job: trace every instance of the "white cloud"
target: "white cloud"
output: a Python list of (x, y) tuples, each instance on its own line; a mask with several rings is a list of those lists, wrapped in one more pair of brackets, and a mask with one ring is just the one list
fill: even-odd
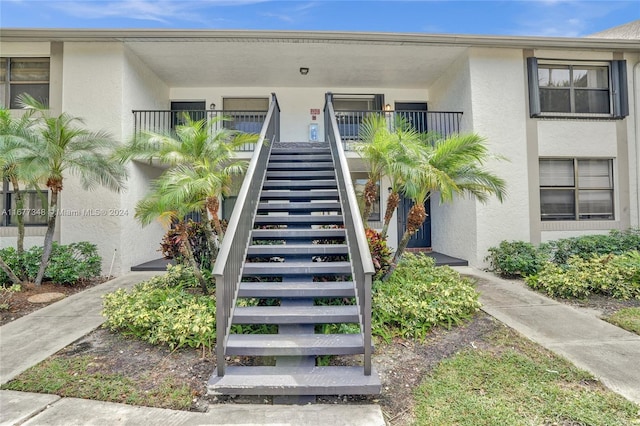
[(182, 1), (178, 0), (72, 0), (61, 1), (55, 0), (44, 3), (71, 16), (89, 19), (120, 18), (159, 22), (166, 24), (178, 21), (185, 21), (211, 24), (212, 18), (205, 19), (202, 13), (198, 13), (203, 9), (213, 7), (229, 7), (260, 3), (268, 0), (201, 0), (197, 1), (191, 0)]
[(589, 34), (593, 25), (622, 5), (618, 2), (612, 1), (566, 0), (539, 0), (537, 1), (525, 1), (517, 3), (522, 6), (519, 17), (515, 22), (516, 26), (510, 33), (516, 35), (558, 37), (581, 37)]

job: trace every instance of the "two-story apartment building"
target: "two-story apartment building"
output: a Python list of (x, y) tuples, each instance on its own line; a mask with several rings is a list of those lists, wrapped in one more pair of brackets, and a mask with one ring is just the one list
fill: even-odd
[[(333, 93), (334, 106), (346, 147), (357, 133), (358, 117), (372, 110), (413, 117), (421, 130), (476, 132), (485, 137), (492, 152), (506, 159), (489, 164), (492, 170), (508, 182), (508, 196), (504, 202), (490, 201), (486, 206), (470, 198), (457, 198), (452, 204), (440, 205), (436, 196), (430, 202), (429, 220), (413, 244), (468, 260), (472, 266), (482, 266), (488, 248), (505, 239), (538, 242), (557, 238), (640, 226), (640, 86), (640, 40), (625, 38), (640, 26), (640, 21), (589, 38), (565, 38), (335, 32), (1, 29), (0, 34), (0, 104), (16, 109), (16, 97), (24, 91), (48, 102), (52, 113), (66, 112), (84, 118), (88, 128), (109, 130), (117, 140), (126, 140), (157, 111), (189, 110), (247, 112), (258, 118), (268, 107), (271, 92), (276, 94), (280, 107), (280, 141), (291, 142), (324, 139), (323, 109), (327, 92)], [(68, 176), (61, 198), (57, 240), (63, 243), (86, 240), (97, 243), (107, 266), (115, 259), (114, 273), (126, 272), (133, 265), (159, 257), (157, 250), (164, 231), (159, 224), (142, 228), (133, 216), (134, 206), (162, 170), (152, 165), (136, 163), (129, 166), (128, 190), (118, 194), (99, 189), (87, 193), (73, 176)], [(16, 229), (8, 215), (0, 217), (0, 247), (15, 244)], [(27, 244), (41, 244), (45, 229), (34, 216), (27, 227)], [(363, 162), (350, 150), (349, 163), (356, 188), (366, 176)], [(381, 182), (378, 206), (369, 221), (377, 225), (388, 194), (386, 181)], [(395, 246), (403, 219), (402, 208), (390, 231), (390, 246)], [(0, 186), (0, 210), (11, 205), (10, 185)], [(29, 201), (35, 207), (39, 201), (34, 195)], [(247, 125), (248, 130), (259, 130), (260, 126)]]

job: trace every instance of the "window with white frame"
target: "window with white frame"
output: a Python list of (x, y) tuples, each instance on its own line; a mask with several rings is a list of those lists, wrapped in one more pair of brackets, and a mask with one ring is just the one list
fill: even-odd
[(539, 162), (541, 219), (545, 221), (562, 220), (614, 220), (614, 212), (613, 159), (551, 158), (541, 158)]
[(25, 93), (30, 95), (47, 106), (49, 102), (50, 70), (50, 58), (12, 58), (4, 57), (0, 59), (0, 105), (6, 108), (15, 109), (21, 108), (18, 100), (20, 95)]
[(626, 61), (593, 62), (583, 61), (566, 62), (551, 60), (545, 60), (531, 57), (527, 59), (529, 82), (530, 113), (532, 117), (557, 116), (622, 118), (628, 115), (628, 100), (626, 76)]

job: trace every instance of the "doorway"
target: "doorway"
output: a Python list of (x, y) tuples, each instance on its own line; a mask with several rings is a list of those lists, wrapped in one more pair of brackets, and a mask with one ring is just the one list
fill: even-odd
[(410, 124), (418, 133), (423, 133), (428, 131), (427, 114), (428, 108), (426, 102), (395, 102), (396, 117), (400, 117)]
[[(425, 221), (422, 226), (410, 239), (407, 248), (431, 248), (431, 231), (430, 198), (425, 203), (425, 210), (427, 215)], [(407, 218), (409, 211), (413, 205), (413, 201), (407, 198), (402, 197), (398, 207), (398, 241), (400, 241), (406, 228)]]
[(172, 128), (185, 123), (184, 114), (182, 113), (186, 112), (190, 118), (190, 119), (195, 121), (204, 119), (206, 116), (206, 101), (171, 101), (171, 113), (172, 117), (171, 122)]

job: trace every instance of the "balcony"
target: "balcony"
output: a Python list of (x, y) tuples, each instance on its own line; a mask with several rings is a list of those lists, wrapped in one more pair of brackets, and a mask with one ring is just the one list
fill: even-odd
[(359, 131), (360, 126), (365, 116), (372, 114), (377, 114), (384, 115), (388, 123), (389, 128), (392, 129), (396, 127), (397, 123), (401, 120), (408, 122), (414, 129), (421, 133), (431, 132), (437, 134), (442, 137), (446, 137), (452, 134), (460, 132), (460, 124), (463, 112), (423, 111), (400, 110), (394, 111), (339, 111), (338, 109), (335, 113), (339, 131), (345, 150), (349, 151), (353, 150), (353, 142), (360, 142)]
[[(213, 132), (222, 128), (239, 131), (239, 132), (260, 134), (268, 111), (244, 111), (210, 110), (191, 110), (187, 111), (173, 110), (133, 110), (134, 118), (134, 133), (143, 132), (166, 133), (172, 131), (175, 127), (185, 123), (185, 113), (194, 120), (199, 120), (206, 119), (210, 126), (210, 130)], [(255, 144), (244, 144), (237, 150), (243, 152), (251, 152), (255, 149)], [(223, 121), (219, 117), (226, 117)]]

